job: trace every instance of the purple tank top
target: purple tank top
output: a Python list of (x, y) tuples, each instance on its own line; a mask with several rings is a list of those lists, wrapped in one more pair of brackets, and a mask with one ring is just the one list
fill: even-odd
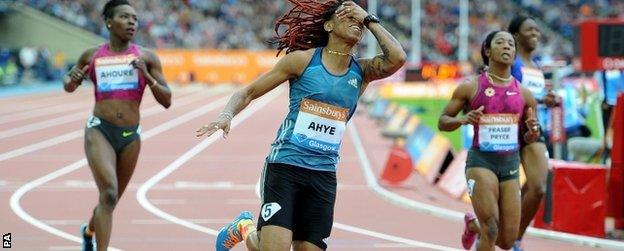
[(496, 152), (500, 153), (516, 151), (519, 149), (520, 131), (525, 103), (520, 87), (520, 83), (514, 78), (505, 86), (494, 86), (488, 79), (486, 73), (482, 73), (478, 78), (478, 89), (476, 94), (469, 105), (472, 111), (482, 106), (484, 107), (483, 114), (478, 125), (474, 125), (474, 134), (472, 147), (481, 151), (488, 152)]
[(140, 47), (131, 43), (126, 51), (118, 53), (110, 51), (108, 43), (101, 45), (94, 54), (89, 65), (89, 76), (94, 85), (96, 102), (107, 99), (134, 100), (141, 102), (146, 83), (143, 74), (137, 69), (133, 68), (130, 62), (141, 55)]

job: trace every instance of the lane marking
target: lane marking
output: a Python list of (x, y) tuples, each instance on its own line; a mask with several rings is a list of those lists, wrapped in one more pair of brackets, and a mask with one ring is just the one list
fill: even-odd
[[(84, 132), (84, 129), (80, 129), (59, 136), (35, 143), (13, 150), (6, 152), (0, 154), (0, 162), (49, 147), (78, 138), (83, 136)], [(225, 89), (220, 89), (212, 92), (207, 96), (203, 93), (199, 93), (194, 96), (187, 96), (179, 100), (175, 100), (174, 106), (177, 107), (185, 106), (199, 100), (219, 95), (228, 91)], [(150, 117), (163, 111), (163, 109), (158, 104), (142, 111), (142, 118)], [(202, 98), (201, 94), (205, 95)], [(82, 119), (87, 119), (84, 116)]]
[[(0, 124), (18, 121), (27, 119), (34, 118), (41, 116), (46, 116), (55, 114), (60, 113), (67, 113), (71, 111), (75, 111), (77, 112), (80, 110), (89, 108), (93, 106), (92, 99), (89, 99), (89, 102), (85, 102), (83, 96), (91, 96), (91, 91), (86, 93), (81, 93), (80, 96), (73, 94), (76, 102), (67, 103), (67, 100), (64, 99), (65, 103), (51, 106), (42, 107), (13, 114), (0, 115)], [(175, 98), (182, 98), (187, 96), (193, 93), (191, 90), (181, 89), (180, 97)], [(152, 99), (147, 100), (144, 105), (152, 105), (156, 104), (156, 100)], [(60, 98), (67, 99), (69, 95), (64, 95)], [(18, 100), (20, 106), (28, 102), (19, 102)]]
[[(135, 220), (131, 220), (131, 224), (142, 225), (176, 225), (176, 223), (165, 219), (137, 219)], [(194, 224), (222, 224), (224, 225), (231, 222), (232, 219), (227, 219), (224, 218), (220, 219), (183, 219), (186, 221), (190, 222)]]
[[(87, 165), (87, 158), (83, 158), (71, 164), (27, 183), (16, 190), (12, 195), (10, 199), (10, 206), (13, 212), (24, 221), (42, 230), (65, 239), (76, 242), (81, 243), (81, 237), (73, 235), (50, 226), (28, 214), (20, 205), (20, 201), (23, 196), (30, 191), (50, 181), (70, 173)], [(187, 122), (204, 114), (223, 106), (229, 97), (227, 96), (195, 109), (149, 130), (142, 134), (142, 140), (146, 140), (150, 138)], [(109, 250), (120, 250), (113, 248), (109, 247)]]
[[(205, 139), (175, 160), (162, 170), (153, 176), (140, 187), (136, 194), (136, 198), (140, 205), (149, 212), (161, 218), (174, 223), (197, 231), (216, 236), (218, 232), (217, 230), (205, 227), (172, 215), (160, 209), (152, 204), (147, 197), (147, 192), (160, 181), (179, 168), (185, 163), (222, 137), (222, 130)], [(244, 110), (232, 120), (231, 127), (233, 129), (241, 123), (281, 94), (285, 89), (281, 87), (279, 87), (265, 95), (258, 100), (251, 104), (251, 106)]]

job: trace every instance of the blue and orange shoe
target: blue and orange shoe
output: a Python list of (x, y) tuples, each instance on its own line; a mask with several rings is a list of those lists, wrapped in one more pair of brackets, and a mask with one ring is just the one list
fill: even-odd
[(217, 236), (216, 241), (215, 247), (217, 251), (227, 251), (234, 247), (237, 244), (243, 241), (243, 229), (250, 224), (253, 224), (252, 217), (253, 219), (252, 213), (248, 211), (244, 211), (230, 223), (226, 226), (222, 228)]
[(80, 233), (82, 237), (82, 251), (93, 251), (94, 249), (93, 240), (93, 236), (90, 236), (86, 234), (86, 231), (88, 227), (88, 225), (89, 224), (86, 223), (82, 224), (80, 229)]

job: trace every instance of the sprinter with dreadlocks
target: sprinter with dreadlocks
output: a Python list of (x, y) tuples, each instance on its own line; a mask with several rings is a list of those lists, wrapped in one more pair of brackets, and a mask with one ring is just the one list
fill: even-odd
[[(358, 99), (370, 81), (387, 77), (399, 69), (405, 63), (406, 55), (398, 41), (379, 23), (379, 19), (351, 1), (289, 0), (295, 6), (276, 22), (278, 53), (286, 48), (286, 54), (273, 69), (248, 86), (234, 94), (216, 121), (202, 127), (197, 132), (197, 136), (205, 135), (209, 136), (220, 129), (224, 131), (224, 137), (229, 132), (231, 120), (252, 101), (289, 80), (289, 112), (279, 129), (266, 161), (261, 180), (262, 204), (257, 231), (253, 224), (251, 212), (243, 212), (231, 223), (219, 232), (216, 242), (216, 250), (228, 250), (244, 239), (249, 250), (290, 250), (292, 244), (294, 250), (324, 250), (328, 247), (324, 240), (330, 236), (336, 193), (336, 168), (339, 158), (338, 153), (347, 122), (355, 111)], [(368, 28), (376, 38), (383, 53), (368, 59), (354, 59), (353, 52), (362, 37), (364, 27)], [(283, 25), (287, 27), (285, 33), (279, 34), (279, 28)]]

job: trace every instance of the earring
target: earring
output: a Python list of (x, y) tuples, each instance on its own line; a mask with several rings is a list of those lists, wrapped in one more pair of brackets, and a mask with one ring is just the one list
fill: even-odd
[(107, 25), (107, 26), (110, 30), (111, 26), (111, 25)]

